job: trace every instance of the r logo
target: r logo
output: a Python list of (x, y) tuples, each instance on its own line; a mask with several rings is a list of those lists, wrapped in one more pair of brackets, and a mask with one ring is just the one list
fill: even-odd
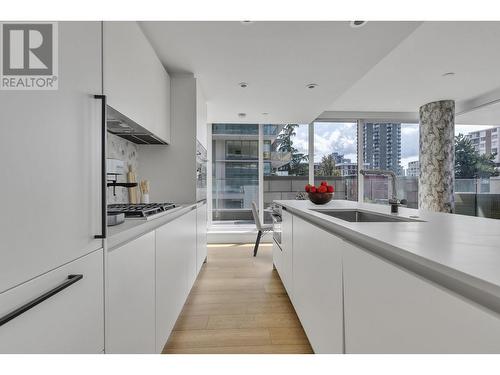
[(3, 38), (2, 42), (3, 46), (3, 75), (53, 75), (53, 24), (3, 24)]
[(0, 42), (1, 46), (0, 69), (0, 90), (57, 90), (59, 85), (58, 68), (58, 22), (0, 22)]

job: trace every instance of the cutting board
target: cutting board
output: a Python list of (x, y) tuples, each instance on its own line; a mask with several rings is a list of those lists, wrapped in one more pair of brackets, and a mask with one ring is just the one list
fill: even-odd
[[(138, 203), (137, 192), (137, 187), (130, 187), (132, 188), (128, 188), (129, 199), (129, 203), (134, 204)], [(136, 183), (137, 181), (136, 179), (136, 175), (132, 168), (131, 166), (127, 175), (127, 182), (132, 183)]]

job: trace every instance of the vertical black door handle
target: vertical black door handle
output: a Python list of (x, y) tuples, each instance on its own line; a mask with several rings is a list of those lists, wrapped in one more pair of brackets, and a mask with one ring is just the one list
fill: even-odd
[(101, 100), (101, 234), (95, 235), (94, 238), (99, 239), (105, 239), (107, 234), (107, 202), (106, 195), (107, 191), (106, 184), (106, 134), (107, 130), (106, 121), (106, 95), (94, 95), (94, 98)]

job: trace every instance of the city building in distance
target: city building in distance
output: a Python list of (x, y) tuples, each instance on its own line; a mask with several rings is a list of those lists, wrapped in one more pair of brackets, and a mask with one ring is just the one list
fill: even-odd
[(402, 175), (401, 160), (401, 123), (366, 123), (364, 126), (364, 139), (363, 143), (364, 159), (365, 165), (370, 169), (392, 170), (397, 175)]
[(465, 135), (468, 139), (470, 139), (475, 148), (481, 155), (488, 154), (496, 154), (494, 161), (497, 168), (500, 167), (500, 141), (499, 137), (500, 131), (500, 127), (493, 127), (493, 128), (472, 132)]

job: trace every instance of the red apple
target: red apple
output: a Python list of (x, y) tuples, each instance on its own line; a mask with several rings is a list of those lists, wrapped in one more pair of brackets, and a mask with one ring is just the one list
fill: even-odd
[(308, 183), (305, 187), (305, 191), (308, 192), (310, 191), (310, 186)]
[(322, 185), (316, 190), (320, 193), (326, 193), (327, 191), (327, 187), (326, 185)]
[(334, 191), (334, 187), (330, 185), (326, 187), (328, 188), (327, 189), (328, 193), (333, 193)]
[(316, 187), (315, 186), (311, 186), (309, 192), (314, 193), (316, 192)]
[(322, 181), (321, 184), (321, 186), (327, 186), (327, 182), (326, 181)]

